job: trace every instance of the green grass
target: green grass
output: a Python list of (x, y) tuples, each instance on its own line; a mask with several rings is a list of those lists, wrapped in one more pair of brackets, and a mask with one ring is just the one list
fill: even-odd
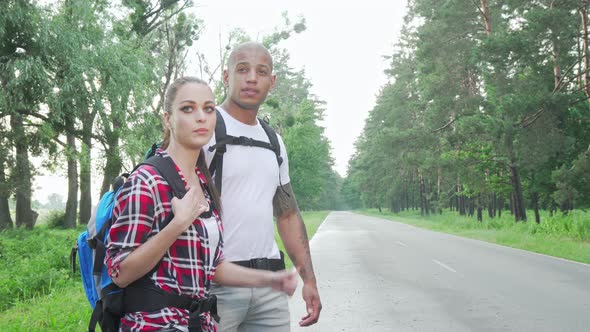
[[(396, 214), (384, 211), (381, 213), (374, 209), (357, 211), (364, 214), (397, 221), (428, 229), (457, 235), (530, 251), (590, 264), (590, 213), (579, 210), (574, 211), (565, 217), (559, 213), (552, 216), (543, 211), (541, 224), (537, 224), (533, 221), (515, 223), (510, 214), (506, 213), (500, 218), (491, 219), (486, 217), (482, 222), (477, 222), (474, 217), (461, 216), (453, 212), (445, 212), (441, 215), (436, 214), (425, 217), (420, 216), (419, 211), (407, 211)], [(529, 211), (528, 218), (534, 218), (533, 214)]]
[(55, 288), (62, 286), (73, 278), (70, 270), (69, 257), (71, 249), (75, 243), (77, 236), (83, 229), (54, 230), (43, 227), (37, 227), (33, 230), (17, 229), (0, 232), (0, 311), (7, 309), (20, 301), (48, 294)]
[[(327, 216), (330, 211), (310, 211), (308, 212), (302, 212), (302, 217), (306, 226), (307, 233), (310, 240), (317, 230), (317, 229)], [(293, 266), (292, 262), (286, 253), (284, 246), (276, 229), (276, 223), (275, 226), (275, 239), (279, 247), (279, 249), (285, 252), (285, 264), (287, 269)]]
[(35, 297), (30, 299), (18, 301), (13, 307), (0, 313), (0, 325), (3, 331), (84, 331), (88, 329), (88, 324), (91, 313), (91, 308), (85, 296), (82, 284), (80, 280), (72, 280), (61, 287), (52, 289), (47, 295)]
[[(23, 230), (13, 230), (0, 233), (0, 331), (85, 331), (91, 314), (91, 308), (85, 296), (79, 273), (73, 275), (69, 269), (68, 259), (70, 250), (82, 228), (71, 230), (52, 230), (45, 227), (37, 227), (33, 231)], [(311, 238), (330, 211), (306, 212), (302, 213), (306, 226), (309, 238)], [(292, 263), (288, 260), (287, 265), (291, 267)], [(278, 245), (283, 249), (280, 240)]]

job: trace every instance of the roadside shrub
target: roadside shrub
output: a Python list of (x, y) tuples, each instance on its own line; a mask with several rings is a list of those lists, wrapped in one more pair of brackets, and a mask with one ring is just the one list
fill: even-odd
[(74, 277), (70, 271), (69, 256), (80, 229), (58, 230), (49, 229), (45, 227), (37, 227), (33, 230), (17, 229), (0, 232), (0, 311), (5, 310), (13, 305), (16, 301), (28, 299), (37, 296), (48, 294), (53, 288), (60, 287)]
[(51, 210), (47, 216), (45, 222), (48, 228), (59, 229), (64, 229), (65, 227), (65, 211), (61, 210)]

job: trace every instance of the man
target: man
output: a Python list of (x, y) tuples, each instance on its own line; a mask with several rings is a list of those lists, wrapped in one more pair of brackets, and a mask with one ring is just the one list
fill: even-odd
[[(278, 230), (285, 247), (304, 283), (302, 291), (308, 314), (301, 319), (299, 326), (308, 326), (317, 322), (322, 309), (311, 259), (307, 234), (289, 181), (287, 153), (282, 139), (278, 137), (282, 162), (278, 162), (277, 154), (271, 150), (253, 146), (227, 145), (223, 159), (221, 189), (222, 220), (224, 227), (224, 258), (252, 268), (276, 269), (281, 259), (280, 253), (274, 240), (273, 213), (277, 220)], [(237, 46), (229, 56), (227, 68), (224, 72), (224, 83), (228, 89), (228, 95), (218, 109), (224, 120), (227, 134), (236, 137), (242, 136), (269, 143), (269, 137), (256, 118), (259, 108), (274, 85), (276, 77), (272, 72), (273, 62), (268, 50), (259, 43), (249, 42)], [(218, 296), (218, 311), (221, 318), (220, 331), (289, 331), (290, 321), (287, 296), (268, 288), (233, 288), (214, 285), (212, 291)], [(208, 164), (213, 158), (216, 152), (206, 149)], [(216, 142), (214, 137), (208, 145), (215, 147)]]

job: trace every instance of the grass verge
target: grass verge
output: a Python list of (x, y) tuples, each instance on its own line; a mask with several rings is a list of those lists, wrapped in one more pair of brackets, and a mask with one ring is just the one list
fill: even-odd
[(385, 211), (381, 212), (375, 209), (355, 211), (359, 213), (401, 222), (423, 228), (457, 235), (557, 257), (590, 264), (590, 241), (587, 230), (590, 225), (590, 214), (583, 211), (572, 212), (575, 216), (545, 215), (541, 224), (537, 224), (533, 221), (515, 223), (508, 213), (501, 218), (491, 219), (487, 218), (478, 223), (474, 217), (461, 216), (453, 212), (445, 212), (441, 215), (432, 215), (425, 217), (420, 216), (419, 211), (408, 211), (396, 214)]
[(11, 308), (0, 313), (0, 325), (3, 331), (88, 331), (88, 323), (92, 312), (83, 290), (82, 282), (79, 280), (72, 280), (65, 285), (52, 289), (49, 294), (19, 301)]
[[(0, 310), (0, 331), (86, 331), (92, 310), (85, 295), (79, 273), (72, 275), (69, 270), (67, 258), (77, 235), (82, 230), (51, 230), (41, 227), (32, 231), (22, 230), (0, 233), (0, 270), (0, 293), (5, 295), (3, 310)], [(308, 234), (310, 239), (330, 211), (302, 212)], [(279, 247), (284, 250), (277, 233)], [(291, 261), (287, 259), (287, 266), (292, 266)]]
[[(302, 212), (302, 217), (305, 223), (308, 236), (309, 239), (311, 239), (321, 224), (328, 215), (330, 211), (310, 211), (306, 212)], [(293, 266), (292, 262), (286, 253), (284, 246), (277, 231), (275, 223), (275, 239), (281, 251), (285, 252), (285, 260), (286, 268), (288, 269)]]

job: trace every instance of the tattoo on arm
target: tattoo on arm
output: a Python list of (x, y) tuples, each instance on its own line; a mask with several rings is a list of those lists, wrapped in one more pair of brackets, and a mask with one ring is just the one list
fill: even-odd
[(288, 217), (289, 222), (295, 222), (295, 218), (298, 222), (299, 228), (297, 242), (299, 242), (303, 250), (304, 255), (299, 255), (299, 257), (294, 257), (289, 253), (294, 266), (299, 266), (299, 272), (304, 280), (311, 279), (315, 279), (311, 257), (308, 237), (306, 228), (300, 213), (292, 188), (289, 183), (278, 188), (273, 199), (273, 211), (274, 215), (278, 220), (282, 217)]
[(288, 183), (279, 187), (278, 186), (273, 199), (273, 213), (276, 218), (294, 213), (299, 214), (299, 209), (296, 201), (295, 196), (290, 183)]

